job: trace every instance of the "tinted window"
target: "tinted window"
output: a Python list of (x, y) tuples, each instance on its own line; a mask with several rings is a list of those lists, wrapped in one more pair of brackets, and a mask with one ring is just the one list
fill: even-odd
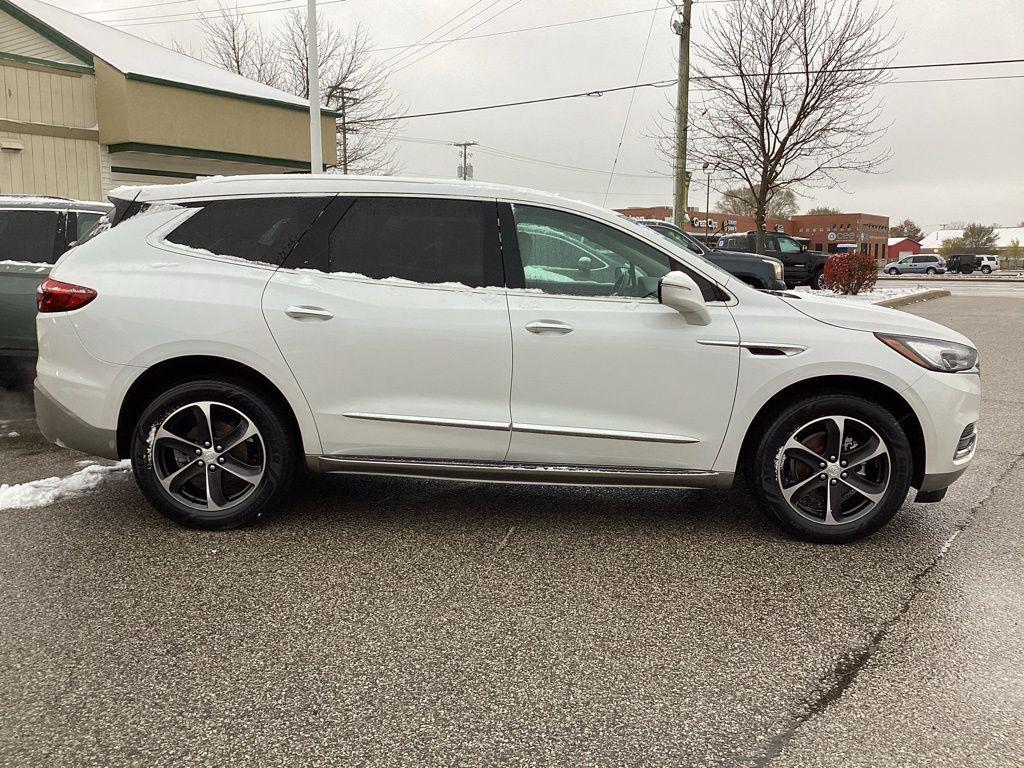
[(356, 274), (377, 279), (393, 277), (423, 283), (455, 282), (472, 287), (501, 285), (503, 280), (497, 245), (497, 211), (494, 203), (446, 199), (365, 197), (356, 199), (333, 232), (330, 241), (330, 271)]
[(779, 251), (786, 253), (797, 253), (801, 251), (801, 247), (798, 242), (787, 237), (778, 237)]
[(53, 263), (56, 257), (56, 245), (64, 214), (60, 211), (26, 210), (0, 210), (0, 260), (9, 260), (26, 262)]
[(652, 227), (655, 231), (664, 236), (676, 244), (686, 249), (691, 253), (698, 255), (703, 255), (703, 253), (696, 244), (692, 242), (683, 234), (671, 228), (665, 227)]
[(330, 198), (261, 198), (249, 199), (218, 200), (202, 204), (199, 210), (165, 238), (170, 242), (220, 255), (233, 256), (251, 261), (279, 266), (297, 242), (329, 202)]

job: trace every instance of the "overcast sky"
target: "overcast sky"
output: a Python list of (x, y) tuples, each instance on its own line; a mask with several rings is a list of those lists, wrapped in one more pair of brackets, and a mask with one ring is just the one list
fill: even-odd
[[(1014, 225), (1024, 220), (1024, 80), (999, 80), (886, 85), (882, 91), (886, 118), (892, 125), (881, 145), (890, 147), (894, 157), (879, 175), (850, 177), (843, 190), (808, 190), (801, 200), (801, 209), (824, 203), (844, 210), (883, 214), (895, 221), (910, 216), (928, 231), (955, 220)], [(410, 114), (628, 85), (634, 82), (653, 14), (655, 24), (640, 77), (644, 81), (675, 77), (676, 38), (669, 28), (670, 13), (665, 10), (556, 28), (453, 43), (392, 74), (391, 85)], [(601, 204), (629, 103), (629, 91), (604, 96), (459, 115), (406, 120), (401, 126), (398, 153), (405, 174), (454, 177), (458, 160), (456, 149), (413, 140), (476, 140), (483, 146), (472, 159), (477, 179), (532, 186)], [(895, 25), (904, 38), (895, 55), (899, 64), (1024, 57), (1024, 0), (894, 0)], [(611, 206), (672, 204), (668, 167), (649, 136), (661, 128), (659, 115), (670, 113), (675, 89), (637, 90), (618, 162), (618, 171), (650, 177), (615, 176), (606, 205)], [(380, 48), (410, 44), (473, 4), (473, 0), (322, 0), (320, 13), (344, 28), (361, 22)], [(660, 0), (484, 0), (458, 22), (494, 3), (490, 9), (454, 32), (455, 37), (492, 16), (474, 35), (668, 5)], [(201, 34), (193, 22), (122, 27), (157, 42), (201, 43)], [(1024, 74), (1024, 64), (897, 73), (899, 79)], [(91, 16), (104, 21), (216, 7), (216, 0), (186, 0), (181, 3)], [(79, 13), (168, 0), (62, 0), (61, 6)], [(585, 172), (494, 156), (487, 149), (602, 171)], [(698, 40), (713, 7), (694, 3), (694, 41)], [(272, 28), (282, 12), (265, 12), (250, 17)], [(690, 204), (703, 207), (704, 187), (694, 182)], [(691, 111), (700, 109), (701, 93), (693, 93)], [(241, 7), (268, 0), (236, 0)]]

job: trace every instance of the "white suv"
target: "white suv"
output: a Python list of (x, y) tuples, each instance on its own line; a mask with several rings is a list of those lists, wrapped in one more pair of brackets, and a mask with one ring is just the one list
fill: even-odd
[(243, 525), (280, 505), (299, 470), (523, 483), (728, 488), (741, 470), (762, 508), (790, 533), (816, 541), (850, 541), (875, 531), (893, 516), (914, 486), (918, 501), (937, 501), (973, 459), (980, 395), (978, 355), (968, 339), (945, 327), (899, 311), (755, 290), (653, 231), (606, 210), (533, 191), (486, 184), (339, 176), (225, 177), (180, 185), (117, 190), (111, 228), (65, 254), (39, 292), (37, 410), (41, 432), (59, 444), (111, 458), (130, 457), (139, 486), (154, 506), (177, 522), (206, 529)]

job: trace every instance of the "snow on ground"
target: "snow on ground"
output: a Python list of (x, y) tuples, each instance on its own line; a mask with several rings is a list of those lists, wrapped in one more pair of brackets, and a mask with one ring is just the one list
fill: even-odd
[(0, 509), (27, 508), (46, 506), (62, 498), (95, 488), (107, 475), (130, 470), (130, 460), (124, 460), (112, 465), (100, 465), (91, 462), (80, 470), (66, 477), (53, 477), (20, 484), (0, 484)]
[(800, 294), (808, 294), (819, 297), (849, 301), (859, 303), (877, 303), (884, 300), (896, 298), (922, 292), (922, 288), (918, 286), (910, 287), (892, 287), (876, 288), (870, 291), (860, 293), (856, 295), (847, 295), (837, 294), (830, 290), (814, 290), (807, 286), (799, 286), (793, 291)]

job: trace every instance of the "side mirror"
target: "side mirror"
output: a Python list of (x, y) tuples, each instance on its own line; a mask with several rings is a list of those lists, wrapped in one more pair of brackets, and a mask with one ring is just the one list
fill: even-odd
[(660, 303), (681, 313), (689, 323), (697, 325), (706, 325), (710, 323), (710, 315), (700, 289), (694, 280), (683, 271), (673, 271), (668, 273), (659, 281), (658, 290), (658, 298)]

